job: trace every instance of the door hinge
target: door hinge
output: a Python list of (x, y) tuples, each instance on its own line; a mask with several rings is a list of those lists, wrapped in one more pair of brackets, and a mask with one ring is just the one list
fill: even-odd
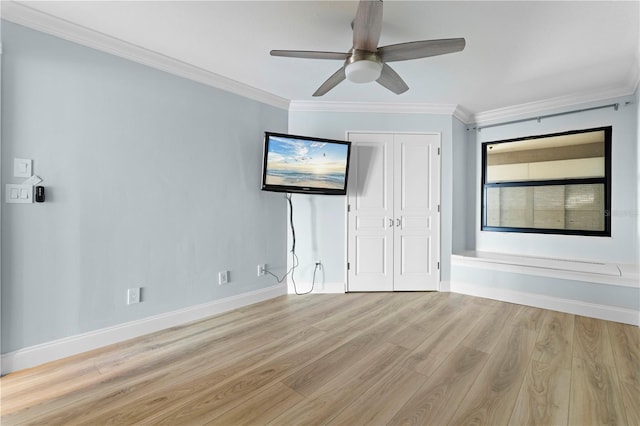
[(347, 265), (347, 269), (350, 270), (350, 264), (348, 261)]
[(347, 207), (347, 212), (350, 212), (350, 204), (348, 204)]
[(440, 148), (437, 148), (437, 155), (440, 155), (441, 151)]
[(440, 213), (440, 205), (438, 205), (437, 208), (437, 212)]
[(439, 271), (440, 267), (440, 262), (437, 262), (437, 268)]

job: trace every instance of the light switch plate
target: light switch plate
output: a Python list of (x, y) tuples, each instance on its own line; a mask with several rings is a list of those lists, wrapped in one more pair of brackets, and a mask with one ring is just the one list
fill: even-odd
[(5, 199), (6, 203), (33, 203), (33, 186), (29, 185), (15, 184), (6, 184), (5, 193)]
[(28, 178), (32, 176), (32, 160), (28, 159), (14, 158), (14, 177), (21, 177)]

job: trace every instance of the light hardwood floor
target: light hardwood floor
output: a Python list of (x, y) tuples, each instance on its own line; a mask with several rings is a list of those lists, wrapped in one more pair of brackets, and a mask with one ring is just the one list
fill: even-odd
[(284, 296), (204, 320), (13, 374), (0, 378), (2, 424), (67, 424), (272, 425), (329, 424), (334, 425), (460, 424), (513, 425), (580, 425), (597, 424), (640, 425), (640, 329), (632, 326), (450, 293), (361, 293), (341, 295)]

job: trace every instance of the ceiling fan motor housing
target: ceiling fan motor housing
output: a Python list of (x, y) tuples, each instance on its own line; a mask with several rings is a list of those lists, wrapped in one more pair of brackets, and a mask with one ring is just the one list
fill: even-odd
[(348, 80), (355, 83), (367, 83), (375, 81), (380, 77), (383, 68), (383, 64), (380, 58), (376, 53), (359, 50), (353, 50), (352, 53), (345, 62), (345, 75)]

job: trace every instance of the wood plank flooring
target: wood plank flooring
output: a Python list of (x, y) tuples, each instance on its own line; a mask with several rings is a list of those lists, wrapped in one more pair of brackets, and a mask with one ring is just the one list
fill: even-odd
[(86, 425), (118, 424), (221, 425), (403, 425), (420, 424), (443, 425), (590, 425), (640, 425), (640, 331), (638, 327), (451, 293), (356, 293), (341, 295), (284, 296), (203, 320), (2, 377), (0, 381), (1, 425), (35, 424)]

